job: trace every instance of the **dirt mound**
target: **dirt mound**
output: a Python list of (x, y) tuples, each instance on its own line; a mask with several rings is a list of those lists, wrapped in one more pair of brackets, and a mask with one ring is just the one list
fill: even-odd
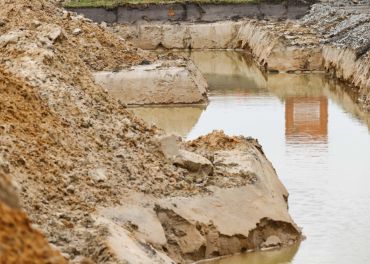
[[(0, 20), (1, 22), (0, 30), (1, 34), (15, 29), (21, 31), (32, 30), (36, 31), (46, 23), (49, 24), (58, 25), (62, 36), (64, 35), (69, 45), (65, 45), (67, 53), (69, 47), (74, 49), (85, 63), (93, 70), (114, 69), (122, 67), (126, 65), (137, 64), (143, 60), (145, 55), (145, 60), (150, 60), (150, 56), (144, 52), (140, 55), (141, 51), (131, 46), (123, 40), (114, 36), (102, 27), (81, 16), (77, 16), (57, 8), (52, 1), (40, 0), (24, 1), (26, 0), (18, 1), (1, 0)], [(47, 42), (47, 39), (38, 39), (39, 42)]]
[[(0, 34), (0, 140), (2, 164), (6, 164), (6, 175), (8, 179), (13, 179), (20, 188), (20, 204), (28, 213), (32, 222), (44, 232), (50, 242), (61, 250), (68, 259), (73, 260), (80, 256), (88, 256), (98, 263), (112, 261), (112, 256), (104, 241), (108, 232), (93, 220), (92, 215), (97, 207), (119, 204), (128, 192), (134, 190), (160, 196), (186, 192), (195, 183), (183, 181), (187, 171), (170, 164), (159, 150), (157, 142), (152, 138), (160, 132), (154, 127), (148, 126), (128, 112), (124, 107), (93, 81), (91, 70), (121, 67), (152, 58), (139, 55), (124, 42), (95, 24), (80, 17), (67, 15), (47, 1), (8, 1), (2, 0), (0, 14), (1, 21)], [(82, 30), (76, 31), (76, 26)]]
[(246, 138), (242, 136), (228, 136), (221, 130), (215, 130), (211, 133), (193, 140), (186, 143), (186, 147), (194, 151), (199, 151), (203, 150), (212, 152), (220, 150), (227, 150), (245, 148), (249, 143), (258, 144), (256, 140), (252, 138)]

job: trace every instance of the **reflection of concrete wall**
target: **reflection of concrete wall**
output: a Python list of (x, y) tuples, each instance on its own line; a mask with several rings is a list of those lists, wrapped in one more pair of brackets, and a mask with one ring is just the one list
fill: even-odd
[(319, 97), (290, 97), (286, 98), (285, 103), (286, 138), (288, 139), (301, 136), (306, 139), (311, 141), (312, 140), (326, 140), (328, 131), (328, 99), (324, 96)]
[(294, 74), (280, 73), (278, 74), (268, 74), (268, 90), (282, 99), (291, 96), (321, 96), (324, 94), (323, 89), (325, 82), (325, 74)]
[(186, 55), (196, 64), (207, 80), (210, 89), (237, 88), (266, 89), (267, 84), (265, 77), (256, 64), (252, 60), (249, 54), (240, 52), (222, 51), (194, 51), (190, 53), (181, 53), (182, 55)]
[(324, 74), (289, 74), (281, 73), (279, 74), (269, 74), (267, 84), (268, 90), (283, 100), (287, 97), (316, 97), (325, 96), (333, 100), (347, 112), (357, 119), (361, 120), (366, 123), (370, 132), (370, 115), (363, 111), (356, 102), (356, 94), (351, 95), (351, 91), (343, 84), (333, 80), (329, 80)]
[(141, 108), (131, 108), (135, 115), (141, 118), (145, 121), (149, 123), (154, 124), (158, 127), (163, 129), (168, 133), (173, 133), (185, 137), (191, 130), (195, 125), (200, 117), (201, 113), (205, 110), (201, 107), (143, 107)]

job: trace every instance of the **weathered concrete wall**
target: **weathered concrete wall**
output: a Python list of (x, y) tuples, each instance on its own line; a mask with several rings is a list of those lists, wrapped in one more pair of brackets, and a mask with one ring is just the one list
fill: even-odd
[(302, 17), (308, 10), (310, 6), (314, 1), (285, 1), (282, 3), (278, 1), (265, 1), (259, 4), (194, 4), (190, 3), (186, 4), (172, 4), (160, 5), (156, 4), (136, 5), (130, 5), (120, 6), (113, 9), (97, 8), (69, 8), (70, 11), (74, 11), (83, 14), (87, 17), (97, 22), (120, 23), (131, 23), (143, 21), (187, 21), (212, 22), (226, 20), (233, 20), (245, 18), (294, 19)]
[(94, 74), (96, 82), (105, 88), (116, 98), (127, 104), (132, 105), (161, 104), (177, 104), (206, 103), (207, 97), (206, 93), (207, 87), (207, 83), (199, 71), (193, 63), (181, 61), (171, 62), (160, 62), (149, 65), (141, 65), (117, 72), (99, 72)]

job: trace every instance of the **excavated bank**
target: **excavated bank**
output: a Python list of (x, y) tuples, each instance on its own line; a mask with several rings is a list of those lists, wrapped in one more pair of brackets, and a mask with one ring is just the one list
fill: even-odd
[(333, 1), (323, 1), (322, 3), (314, 5), (309, 13), (299, 22), (305, 27), (312, 27), (317, 33), (318, 37), (322, 39), (323, 49), (322, 53), (324, 62), (324, 66), (327, 71), (332, 73), (334, 77), (338, 78), (353, 86), (358, 88), (358, 100), (365, 110), (370, 110), (370, 12), (370, 0), (362, 0), (360, 1), (343, 1), (339, 2)]
[(147, 65), (140, 65), (116, 72), (98, 72), (94, 74), (95, 81), (110, 92), (113, 96), (128, 105), (181, 104), (206, 104), (207, 100), (207, 83), (198, 69), (191, 61), (177, 60), (173, 61), (160, 61)]
[[(113, 233), (109, 239), (112, 247), (122, 255), (129, 259), (133, 259), (137, 254), (142, 255), (141, 262), (148, 263), (147, 258), (152, 254), (164, 263), (186, 263), (204, 259), (247, 251), (290, 245), (299, 242), (301, 238), (301, 232), (288, 214), (287, 205), (288, 193), (279, 180), (270, 162), (266, 159), (260, 146), (256, 140), (239, 137), (229, 137), (219, 130), (210, 134), (193, 141), (178, 145), (171, 137), (165, 137), (160, 140), (165, 155), (171, 160), (178, 159), (177, 155), (182, 155), (184, 146), (189, 150), (197, 152), (192, 160), (191, 168), (198, 167), (187, 177), (196, 183), (197, 188), (202, 188), (204, 192), (194, 195), (174, 195), (170, 197), (157, 198), (150, 195), (131, 193), (122, 206), (100, 209), (96, 217), (97, 221), (109, 224), (111, 230), (116, 230), (120, 226), (124, 226), (131, 230), (131, 239), (127, 234), (123, 235), (124, 241), (135, 244), (135, 251), (130, 251)], [(213, 167), (211, 171), (207, 169), (209, 165)], [(184, 163), (186, 168), (191, 163)], [(164, 254), (171, 258), (165, 258)]]
[(318, 45), (318, 40), (312, 31), (307, 28), (297, 28), (295, 24), (291, 22), (278, 23), (274, 22), (266, 22), (254, 20), (248, 21), (225, 21), (201, 24), (187, 23), (176, 24), (170, 23), (142, 23), (135, 25), (115, 25), (113, 31), (143, 49), (150, 50), (161, 48), (168, 49), (191, 49), (196, 50), (219, 49), (249, 49), (261, 65), (272, 71), (314, 71), (323, 70), (322, 64), (321, 49)]

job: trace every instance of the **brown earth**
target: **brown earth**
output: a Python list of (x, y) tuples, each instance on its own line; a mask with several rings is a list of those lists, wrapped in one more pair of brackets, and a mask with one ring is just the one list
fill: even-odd
[(62, 264), (67, 263), (58, 251), (52, 249), (49, 245), (47, 241), (41, 233), (33, 229), (25, 213), (17, 209), (12, 209), (1, 202), (0, 203), (0, 250), (0, 263), (13, 264), (27, 263), (32, 264)]
[(10, 168), (8, 164), (1, 156), (0, 161), (0, 263), (12, 264), (21, 263), (39, 263), (62, 264), (67, 262), (64, 259), (57, 250), (51, 248), (43, 235), (38, 231), (32, 228), (29, 220), (25, 213), (20, 210), (18, 203), (18, 197), (16, 193), (16, 187), (12, 179), (6, 174)]

